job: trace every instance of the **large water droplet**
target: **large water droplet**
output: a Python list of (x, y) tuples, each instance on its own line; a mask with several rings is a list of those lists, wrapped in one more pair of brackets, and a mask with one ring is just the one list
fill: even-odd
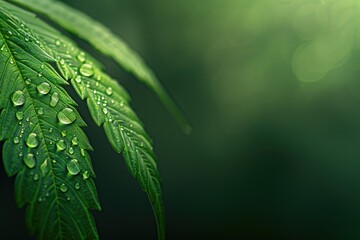
[(25, 102), (25, 96), (23, 92), (19, 90), (18, 90), (14, 92), (11, 98), (12, 101), (15, 106), (22, 106)]
[(35, 167), (36, 164), (35, 157), (32, 153), (28, 153), (28, 154), (24, 156), (23, 161), (26, 166), (31, 169)]
[(66, 149), (66, 145), (64, 141), (65, 140), (60, 140), (56, 142), (57, 151), (62, 151)]
[(64, 183), (60, 185), (60, 191), (65, 192), (63, 193), (67, 192), (68, 189), (66, 185)]
[(93, 75), (94, 73), (94, 71), (92, 65), (91, 65), (87, 63), (84, 64), (83, 63), (79, 70), (81, 75), (86, 76), (84, 77), (89, 77)]
[(18, 120), (22, 120), (24, 117), (24, 116), (23, 112), (19, 111), (20, 112), (16, 112), (16, 117)]
[(30, 148), (36, 148), (39, 144), (39, 140), (37, 138), (37, 134), (35, 133), (30, 133), (26, 141), (27, 146)]
[(76, 175), (80, 173), (80, 169), (79, 166), (78, 161), (79, 160), (73, 159), (69, 161), (66, 166), (67, 166), (67, 169), (71, 175)]
[(41, 83), (41, 84), (37, 86), (37, 89), (39, 93), (45, 95), (49, 93), (51, 89), (51, 87), (49, 83), (45, 82)]
[(51, 95), (50, 105), (51, 107), (55, 107), (59, 101), (59, 93), (55, 92)]
[(82, 175), (84, 180), (88, 179), (90, 176), (90, 175), (88, 171), (84, 171)]
[(57, 116), (60, 122), (60, 123), (68, 125), (69, 124), (73, 123), (76, 119), (76, 113), (70, 108), (65, 108), (59, 112)]

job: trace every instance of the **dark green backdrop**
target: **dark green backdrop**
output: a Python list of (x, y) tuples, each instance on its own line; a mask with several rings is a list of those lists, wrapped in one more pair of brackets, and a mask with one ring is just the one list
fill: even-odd
[[(183, 135), (154, 95), (125, 72), (121, 71), (112, 60), (99, 56), (110, 73), (128, 88), (133, 98), (133, 106), (145, 123), (154, 141), (163, 183), (169, 239), (360, 239), (360, 231), (360, 70), (360, 13), (358, 0), (148, 0), (81, 0), (73, 1), (67, 0), (69, 4), (82, 10), (102, 22), (123, 38), (144, 57), (191, 120), (194, 130), (191, 136)], [(102, 131), (93, 125), (82, 104), (80, 108), (89, 125), (86, 130), (95, 149), (92, 158), (97, 176), (96, 182), (103, 211), (95, 214), (101, 239), (155, 239), (156, 229), (150, 206), (145, 195), (127, 172), (121, 157), (113, 153)], [(24, 224), (24, 210), (16, 209), (13, 188), (13, 179), (8, 179), (0, 166), (0, 239), (27, 239)], [(88, 45), (78, 42), (88, 50)]]

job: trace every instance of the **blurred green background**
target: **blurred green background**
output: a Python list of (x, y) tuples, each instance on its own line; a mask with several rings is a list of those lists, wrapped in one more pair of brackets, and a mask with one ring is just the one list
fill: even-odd
[[(151, 0), (144, 1), (123, 0), (68, 0), (67, 3), (85, 12), (102, 22), (125, 40), (142, 55), (189, 117), (194, 130), (191, 136), (183, 135), (155, 96), (110, 60), (89, 49), (88, 45), (81, 41), (78, 43), (104, 62), (109, 73), (127, 87), (133, 98), (133, 106), (144, 122), (154, 141), (163, 183), (169, 239), (360, 239), (360, 3), (356, 0)], [(97, 176), (96, 182), (103, 211), (95, 214), (101, 239), (155, 239), (156, 229), (148, 199), (128, 173), (120, 156), (113, 153), (102, 131), (93, 125), (85, 107), (81, 105), (81, 111), (90, 125), (85, 129), (96, 151), (91, 154)], [(16, 209), (12, 181), (7, 179), (1, 165), (0, 196), (0, 214), (0, 232), (14, 239), (27, 239), (25, 232), (11, 228), (24, 229), (24, 211)]]

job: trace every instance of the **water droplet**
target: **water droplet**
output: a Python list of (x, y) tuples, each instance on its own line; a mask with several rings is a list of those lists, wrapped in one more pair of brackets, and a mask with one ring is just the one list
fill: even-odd
[(78, 56), (77, 54), (77, 59), (81, 62), (85, 62), (86, 59), (85, 54), (84, 52), (79, 52)]
[(79, 70), (80, 74), (86, 77), (89, 77), (93, 75), (94, 73), (93, 67), (90, 64), (86, 63), (84, 65), (83, 63)]
[(45, 65), (43, 64), (39, 67), (42, 69), (46, 68), (45, 67)]
[(45, 114), (44, 113), (44, 111), (42, 107), (38, 110), (38, 114), (41, 115)]
[(112, 96), (113, 91), (111, 87), (108, 87), (106, 90), (106, 94), (110, 96), (111, 94)]
[(50, 169), (48, 165), (48, 159), (47, 159), (41, 164), (40, 168), (42, 175), (45, 177), (47, 173), (48, 173)]
[(60, 122), (61, 123), (67, 125), (73, 123), (76, 119), (76, 113), (70, 108), (65, 108), (59, 112), (57, 116)]
[(72, 175), (76, 175), (80, 173), (80, 169), (79, 167), (78, 160), (74, 159), (73, 159), (68, 162), (67, 163), (67, 168), (68, 172)]
[(41, 76), (43, 75), (42, 72), (40, 72), (36, 75), (39, 77), (43, 77)]
[(10, 59), (10, 64), (13, 64), (14, 62), (14, 61), (11, 57)]
[(108, 109), (107, 108), (103, 108), (103, 112), (105, 115), (108, 114)]
[(67, 131), (65, 130), (64, 129), (61, 133), (61, 134), (64, 138), (67, 134)]
[(33, 179), (35, 181), (39, 180), (39, 174), (35, 173), (37, 174), (34, 174)]
[(60, 46), (61, 44), (60, 40), (56, 40), (55, 43), (56, 46)]
[(72, 140), (72, 144), (73, 146), (77, 146), (79, 143), (77, 136), (76, 138), (75, 136)]
[(82, 79), (80, 75), (79, 75), (77, 76), (76, 76), (75, 80), (77, 83), (81, 83)]
[(86, 155), (86, 151), (83, 149), (81, 149), (80, 152), (83, 157), (87, 156)]
[(59, 63), (61, 64), (59, 65), (64, 65), (65, 64), (65, 60), (64, 59), (60, 59)]
[(90, 175), (88, 171), (84, 171), (82, 175), (84, 180), (88, 179), (90, 176)]
[(24, 156), (23, 161), (26, 166), (31, 169), (35, 167), (36, 164), (35, 157), (32, 153), (28, 153), (28, 154)]
[(78, 190), (80, 189), (80, 183), (76, 183), (75, 185), (75, 189)]
[(24, 116), (23, 112), (19, 111), (20, 112), (16, 112), (16, 117), (19, 121), (23, 119), (24, 117)]
[(59, 101), (59, 93), (55, 92), (51, 95), (50, 105), (51, 107), (55, 107)]
[(15, 106), (22, 106), (25, 102), (25, 96), (23, 92), (19, 90), (18, 90), (14, 92), (11, 98), (12, 101)]
[(51, 134), (53, 132), (53, 128), (50, 128), (49, 131)]
[(66, 149), (66, 145), (64, 141), (65, 140), (60, 140), (56, 142), (57, 151), (62, 151)]
[(66, 185), (64, 183), (60, 185), (60, 191), (65, 192), (63, 193), (67, 192), (68, 189)]
[(15, 143), (13, 144), (18, 144), (20, 141), (19, 137), (14, 137), (13, 142)]
[(49, 93), (51, 89), (51, 87), (49, 83), (45, 82), (41, 83), (41, 84), (37, 86), (37, 89), (39, 93), (45, 95)]
[(30, 133), (26, 141), (27, 146), (30, 148), (36, 148), (39, 144), (39, 140), (37, 138), (37, 134), (35, 133)]
[(69, 150), (69, 154), (73, 155), (74, 154), (74, 150), (73, 147), (70, 147)]

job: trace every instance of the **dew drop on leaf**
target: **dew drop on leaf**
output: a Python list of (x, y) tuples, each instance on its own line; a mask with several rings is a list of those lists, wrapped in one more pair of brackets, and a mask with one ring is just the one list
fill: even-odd
[(37, 174), (34, 174), (33, 180), (35, 181), (39, 180), (39, 174), (35, 173)]
[(76, 113), (70, 108), (66, 108), (62, 110), (57, 114), (58, 119), (60, 122), (61, 123), (67, 125), (73, 123), (76, 119)]
[(84, 64), (83, 63), (79, 70), (80, 74), (86, 77), (89, 77), (93, 75), (94, 73), (94, 71), (92, 65), (91, 65), (87, 63)]
[(78, 190), (80, 189), (80, 183), (76, 183), (75, 185), (75, 189)]
[(18, 144), (20, 141), (19, 137), (14, 137), (13, 142), (15, 143), (13, 144)]
[(49, 83), (45, 82), (41, 83), (41, 84), (37, 86), (37, 89), (39, 93), (45, 95), (49, 93), (51, 89), (51, 87)]
[(35, 133), (30, 133), (26, 141), (27, 146), (30, 148), (36, 148), (39, 144), (39, 140), (37, 138), (37, 134)]
[(18, 90), (14, 92), (11, 98), (12, 101), (15, 106), (22, 106), (25, 102), (25, 96), (23, 92), (19, 90)]
[(69, 150), (69, 154), (73, 155), (74, 154), (74, 150), (73, 147), (70, 147)]
[(63, 141), (65, 140), (60, 140), (56, 142), (57, 151), (61, 151), (65, 150), (66, 146), (65, 142)]
[(85, 62), (86, 59), (85, 54), (84, 52), (79, 52), (78, 56), (77, 54), (77, 59), (81, 62)]
[(19, 121), (23, 119), (24, 117), (24, 116), (23, 112), (19, 111), (20, 112), (16, 112), (16, 117)]
[(38, 110), (38, 114), (41, 115), (45, 114), (44, 113), (44, 111), (42, 107)]
[(72, 144), (73, 146), (77, 146), (79, 143), (78, 139), (76, 138), (78, 137), (74, 137), (72, 140)]
[(80, 75), (79, 75), (75, 77), (75, 81), (78, 83), (81, 83), (82, 79)]
[(42, 175), (45, 177), (47, 173), (48, 173), (50, 169), (48, 165), (48, 159), (47, 159), (41, 164), (40, 168)]
[(88, 171), (84, 171), (82, 175), (84, 180), (88, 179), (90, 176), (90, 175)]
[(77, 159), (73, 159), (69, 161), (68, 160), (66, 167), (67, 165), (67, 168), (68, 172), (72, 175), (76, 175), (80, 173), (80, 169), (79, 166), (78, 161)]
[(67, 192), (68, 189), (66, 185), (64, 183), (60, 185), (60, 191), (65, 192), (63, 193)]
[(23, 159), (24, 164), (29, 168), (31, 169), (34, 168), (36, 164), (35, 157), (32, 153), (29, 153), (25, 155)]
[(106, 94), (110, 96), (111, 94), (112, 96), (113, 91), (111, 87), (108, 87), (106, 90)]
[(59, 101), (59, 93), (55, 92), (51, 95), (50, 105), (51, 107), (55, 107)]

